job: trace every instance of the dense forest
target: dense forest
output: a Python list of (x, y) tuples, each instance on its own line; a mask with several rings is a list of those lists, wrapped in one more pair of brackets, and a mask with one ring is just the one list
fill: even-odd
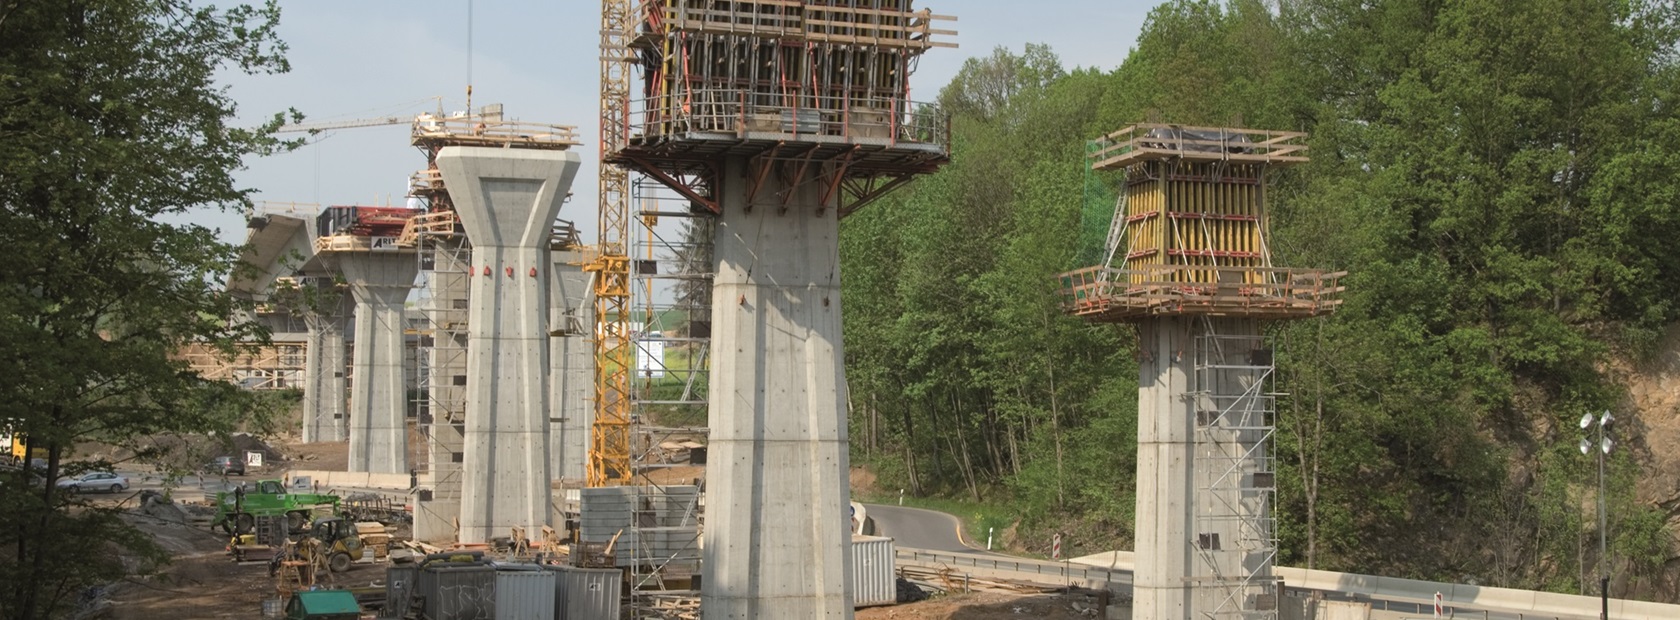
[(841, 244), (853, 460), (875, 470), (883, 487), (1010, 508), (1019, 548), (1044, 553), (1053, 532), (1065, 532), (1075, 552), (1130, 547), (1137, 409), (1135, 334), (1130, 326), (1086, 325), (1059, 311), (1054, 274), (1098, 261), (1118, 180), (1089, 172), (1086, 141), (1143, 119), (1309, 132), (1311, 163), (1276, 173), (1270, 245), (1278, 265), (1347, 270), (1346, 304), (1332, 317), (1269, 326), (1279, 363), (1278, 502), (1284, 565), (1572, 592), (1592, 590), (1597, 563), (1596, 462), (1576, 451), (1582, 413), (1609, 409), (1622, 419), (1611, 460), (1609, 533), (1615, 595), (1673, 600), (1680, 562), (1671, 532), (1680, 502), (1635, 492), (1641, 481), (1680, 473), (1654, 471), (1642, 430), (1677, 412), (1635, 411), (1611, 368), (1664, 356), (1680, 283), (1680, 10), (1659, 0), (1173, 0), (1154, 9), (1124, 64), (1110, 71), (1079, 68), (1044, 44), (971, 58), (938, 98), (955, 125), (952, 164), (845, 220)]

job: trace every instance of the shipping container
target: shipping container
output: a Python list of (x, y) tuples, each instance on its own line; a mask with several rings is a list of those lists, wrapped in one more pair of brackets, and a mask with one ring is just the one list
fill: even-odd
[(892, 538), (854, 535), (852, 539), (851, 567), (852, 575), (852, 595), (854, 607), (862, 607), (893, 604), (897, 602), (894, 542)]
[(392, 566), (387, 570), (386, 583), (386, 601), (382, 612), (385, 617), (401, 617), (406, 615), (416, 588), (419, 569), (417, 565), (410, 564)]
[(491, 567), (479, 565), (463, 566), (437, 566), (422, 568), (417, 581), (416, 595), (424, 597), (425, 615), (433, 620), (494, 620), (496, 573)]
[(559, 576), (556, 572), (547, 570), (535, 565), (499, 566), (496, 576), (495, 597), (495, 619), (500, 620), (556, 620)]
[(589, 569), (557, 566), (547, 568), (558, 574), (556, 597), (556, 614), (554, 620), (611, 620), (619, 617), (623, 572), (616, 569)]

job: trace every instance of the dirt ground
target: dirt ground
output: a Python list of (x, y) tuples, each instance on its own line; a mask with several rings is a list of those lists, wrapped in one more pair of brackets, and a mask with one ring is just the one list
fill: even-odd
[[(275, 583), (264, 564), (239, 565), (225, 550), (226, 537), (201, 527), (136, 518), (134, 524), (155, 537), (176, 559), (159, 576), (120, 583), (110, 590), (111, 620), (184, 620), (259, 617), (263, 599), (276, 598)], [(1085, 620), (1100, 617), (1085, 597), (1050, 594), (1017, 594), (997, 592), (979, 592), (938, 597), (917, 603), (870, 608), (857, 611), (857, 620), (1017, 620)], [(294, 469), (345, 470), (347, 447), (345, 442), (307, 444), (274, 442)], [(704, 476), (704, 466), (688, 465), (652, 470), (647, 474), (656, 484), (685, 484)], [(357, 565), (346, 573), (338, 575), (332, 584), (340, 587), (366, 585), (384, 579), (383, 565)], [(854, 490), (873, 490), (875, 481), (868, 471), (857, 467), (850, 475)]]
[(174, 562), (160, 574), (149, 579), (138, 579), (120, 584), (109, 594), (113, 605), (112, 620), (159, 620), (227, 618), (249, 618), (258, 615), (261, 599), (272, 594), (272, 586), (264, 566), (237, 566), (224, 550), (225, 538), (201, 528), (147, 521), (134, 523), (174, 555)]
[[(111, 620), (185, 620), (260, 617), (262, 600), (277, 596), (275, 582), (268, 574), (266, 565), (258, 563), (238, 564), (226, 551), (227, 536), (203, 527), (138, 517), (130, 520), (140, 529), (148, 533), (175, 558), (158, 576), (119, 583), (110, 590)], [(342, 471), (347, 468), (347, 442), (299, 443), (295, 441), (274, 440), (270, 444), (287, 458), (285, 462), (271, 464), (270, 469), (289, 468)], [(348, 572), (333, 576), (336, 586), (365, 585), (384, 578), (384, 566), (356, 564)], [(253, 471), (250, 480), (270, 474)], [(423, 442), (411, 441), (411, 445), (423, 446)]]
[(857, 620), (1084, 620), (1102, 617), (1097, 611), (1080, 602), (1085, 597), (1073, 597), (1056, 594), (1015, 594), (996, 592), (978, 592), (940, 597), (916, 603), (861, 609), (856, 614)]
[[(135, 525), (149, 534), (174, 555), (174, 562), (158, 575), (148, 579), (138, 579), (119, 584), (108, 594), (113, 605), (110, 620), (186, 620), (260, 617), (262, 599), (276, 597), (275, 582), (268, 574), (266, 565), (259, 563), (236, 563), (225, 550), (225, 537), (200, 527), (135, 520)], [(384, 564), (355, 564), (349, 571), (335, 575), (325, 584), (339, 587), (367, 585), (385, 578)]]

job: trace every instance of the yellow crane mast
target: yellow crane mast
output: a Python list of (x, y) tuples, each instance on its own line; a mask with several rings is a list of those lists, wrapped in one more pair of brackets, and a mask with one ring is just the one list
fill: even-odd
[(622, 150), (628, 140), (630, 78), (632, 57), (629, 46), (634, 0), (602, 0), (599, 168), (599, 254), (585, 269), (594, 273), (596, 331), (595, 338), (595, 413), (592, 425), (587, 484), (592, 487), (620, 485), (631, 481), (631, 410), (630, 377), (635, 352), (629, 321), (630, 276), (628, 255), (629, 191), (628, 170), (606, 162), (609, 154)]

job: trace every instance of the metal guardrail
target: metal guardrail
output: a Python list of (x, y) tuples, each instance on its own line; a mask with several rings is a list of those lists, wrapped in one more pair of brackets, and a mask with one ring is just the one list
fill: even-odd
[[(1597, 597), (1435, 582), (1277, 566), (1276, 573), (1290, 591), (1319, 592), (1331, 600), (1354, 600), (1371, 602), (1376, 610), (1405, 613), (1425, 613), (1432, 605), (1435, 592), (1440, 592), (1453, 617), (1495, 620), (1587, 620), (1598, 617), (1601, 602)], [(1058, 562), (1001, 556), (933, 551), (899, 547), (896, 554), (901, 565), (966, 569), (1049, 585), (1077, 585), (1102, 588), (1102, 584), (1121, 584), (1128, 591), (1133, 583), (1131, 553), (1124, 552), (1113, 560), (1113, 569), (1072, 562)], [(1610, 600), (1610, 618), (1614, 620), (1670, 620), (1680, 617), (1680, 605), (1618, 599)]]
[(899, 547), (896, 551), (898, 563), (925, 567), (978, 569), (990, 576), (1004, 577), (1048, 585), (1067, 585), (1096, 588), (1114, 584), (1130, 587), (1132, 580), (1131, 571), (1121, 571), (1064, 562), (1045, 561), (1011, 557), (934, 551)]

